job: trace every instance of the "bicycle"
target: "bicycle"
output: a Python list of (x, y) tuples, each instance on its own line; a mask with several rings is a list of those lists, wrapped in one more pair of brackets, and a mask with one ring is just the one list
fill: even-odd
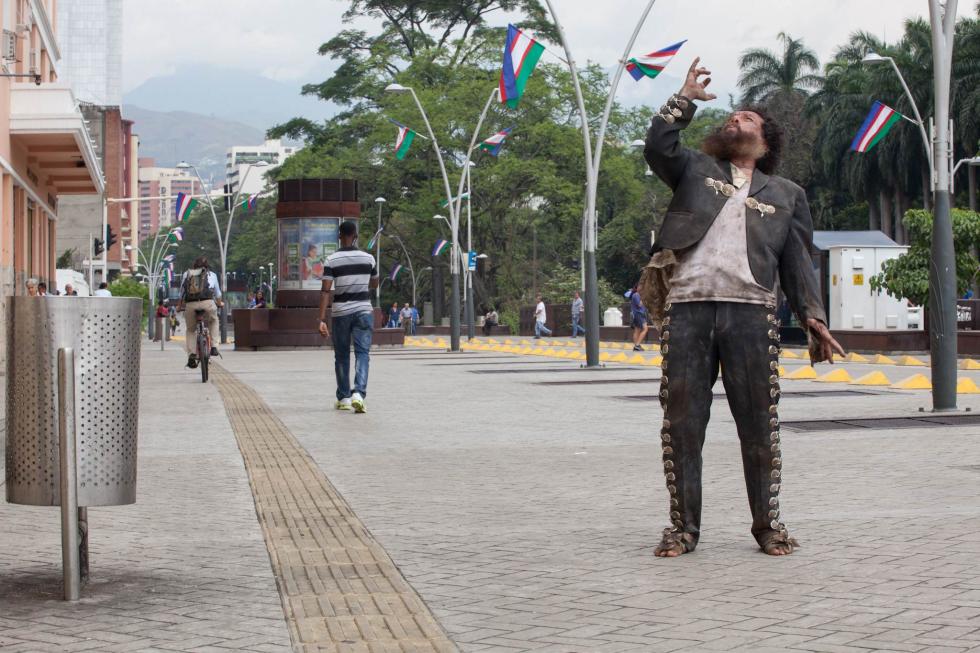
[(209, 370), (209, 362), (211, 351), (211, 338), (209, 330), (206, 324), (206, 311), (202, 309), (195, 309), (196, 325), (196, 346), (198, 363), (200, 367), (202, 376), (202, 383), (208, 382)]

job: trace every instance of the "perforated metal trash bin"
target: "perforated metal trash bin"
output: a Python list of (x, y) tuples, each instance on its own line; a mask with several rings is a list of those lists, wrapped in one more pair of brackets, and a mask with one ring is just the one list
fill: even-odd
[(34, 297), (20, 296), (11, 298), (7, 319), (6, 500), (14, 504), (60, 506), (58, 367), (58, 349), (68, 347), (75, 351), (75, 386), (74, 398), (77, 441), (77, 498), (80, 507), (130, 504), (135, 502), (136, 484), (141, 311), (141, 300), (135, 298), (81, 297)]

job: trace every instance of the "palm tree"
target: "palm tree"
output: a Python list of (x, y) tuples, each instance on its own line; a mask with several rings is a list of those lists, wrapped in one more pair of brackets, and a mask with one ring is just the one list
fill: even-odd
[(742, 102), (746, 104), (762, 103), (767, 104), (776, 98), (805, 97), (812, 91), (820, 87), (822, 79), (819, 75), (820, 64), (814, 51), (804, 46), (802, 39), (795, 39), (782, 32), (778, 36), (783, 45), (782, 54), (763, 49), (751, 49), (743, 52), (738, 61), (741, 72), (737, 85), (743, 90)]

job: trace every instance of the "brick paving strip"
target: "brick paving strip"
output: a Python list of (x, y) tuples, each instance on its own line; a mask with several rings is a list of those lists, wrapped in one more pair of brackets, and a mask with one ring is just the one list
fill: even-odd
[(457, 651), (454, 645), (415, 590), (409, 584), (381, 545), (375, 540), (296, 438), (253, 389), (216, 364), (211, 378), (220, 393), (245, 463), (259, 520), (272, 563), (294, 649), (298, 651), (392, 652)]

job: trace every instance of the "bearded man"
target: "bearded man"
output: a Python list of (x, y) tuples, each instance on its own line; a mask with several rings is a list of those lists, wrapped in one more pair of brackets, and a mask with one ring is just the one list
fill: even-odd
[(694, 551), (700, 537), (702, 449), (712, 400), (712, 389), (721, 368), (724, 387), (738, 433), (752, 519), (752, 533), (765, 554), (788, 555), (799, 545), (780, 520), (779, 495), (782, 479), (779, 419), (779, 324), (776, 314), (776, 281), (809, 336), (811, 362), (832, 361), (833, 352), (844, 353), (830, 334), (809, 252), (812, 244), (812, 222), (804, 190), (789, 180), (774, 175), (782, 144), (782, 131), (763, 109), (754, 107), (735, 111), (723, 125), (705, 140), (702, 153), (682, 147), (678, 136), (694, 116), (695, 102), (716, 99), (707, 89), (711, 73), (694, 59), (681, 92), (671, 97), (654, 117), (646, 139), (645, 156), (651, 168), (674, 192), (641, 286), (642, 297), (661, 333), (662, 373), (660, 399), (664, 412), (661, 440), (671, 522), (654, 554), (660, 557), (673, 557)]

